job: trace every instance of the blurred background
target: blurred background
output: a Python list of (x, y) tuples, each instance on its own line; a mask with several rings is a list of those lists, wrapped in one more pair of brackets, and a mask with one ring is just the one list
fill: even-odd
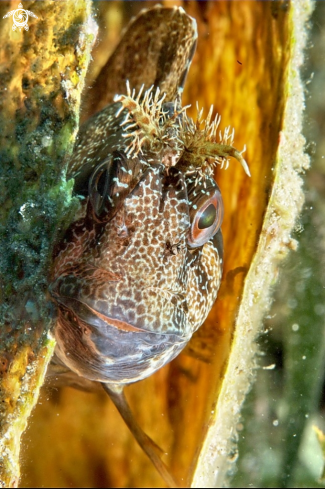
[(239, 455), (237, 463), (237, 472), (230, 481), (230, 487), (324, 487), (325, 479), (321, 479), (324, 461), (321, 446), (317, 439), (314, 426), (325, 432), (325, 391), (324, 380), (325, 340), (325, 185), (325, 98), (324, 94), (325, 80), (325, 1), (318, 0), (311, 18), (308, 31), (309, 35), (302, 72), (305, 83), (306, 108), (304, 126), (307, 151), (311, 159), (311, 169), (306, 173), (305, 186), (306, 200), (301, 220), (294, 234), (299, 243), (297, 252), (291, 253), (281, 270), (275, 293), (273, 306), (265, 322), (265, 332), (260, 338), (260, 356), (256, 382), (244, 405), (242, 421), (239, 427)]

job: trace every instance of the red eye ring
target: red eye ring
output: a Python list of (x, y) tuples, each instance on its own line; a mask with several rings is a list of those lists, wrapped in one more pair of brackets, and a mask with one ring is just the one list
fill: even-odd
[(201, 205), (199, 203), (197, 210), (192, 206), (193, 217), (188, 239), (188, 243), (191, 248), (202, 246), (210, 239), (214, 236), (221, 226), (224, 212), (223, 203), (221, 195), (219, 191), (215, 190), (211, 196), (204, 200)]

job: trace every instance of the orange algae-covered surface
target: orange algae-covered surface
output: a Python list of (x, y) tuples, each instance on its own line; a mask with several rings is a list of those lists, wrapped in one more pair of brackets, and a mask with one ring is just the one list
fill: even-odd
[[(73, 148), (73, 134), (77, 132), (81, 92), (90, 55), (91, 44), (95, 36), (90, 19), (90, 2), (86, 0), (58, 2), (24, 2), (24, 7), (32, 11), (25, 29), (14, 28), (13, 12), (17, 12), (20, 1), (0, 1), (0, 115), (0, 245), (1, 251), (0, 270), (0, 484), (3, 488), (17, 486), (19, 479), (19, 454), (20, 436), (26, 426), (28, 417), (37, 399), (47, 366), (54, 349), (54, 343), (48, 332), (53, 325), (46, 295), (48, 267), (52, 252), (52, 243), (60, 221), (68, 216), (71, 190), (62, 177), (63, 159)], [(17, 22), (28, 20), (18, 12)]]
[[(168, 2), (164, 6), (182, 6), (198, 23), (198, 47), (191, 67), (184, 94), (183, 105), (192, 104), (189, 114), (195, 118), (196, 102), (208, 112), (211, 103), (221, 116), (221, 130), (229, 125), (235, 128), (235, 147), (240, 150), (247, 146), (244, 156), (249, 165), (252, 177), (248, 179), (239, 163), (232, 159), (228, 170), (217, 168), (216, 179), (221, 190), (225, 207), (223, 230), (225, 255), (223, 280), (217, 300), (206, 322), (194, 336), (186, 350), (178, 358), (151, 377), (126, 389), (126, 393), (138, 422), (166, 453), (165, 459), (181, 486), (189, 484), (194, 465), (216, 404), (230, 352), (235, 318), (240, 303), (244, 280), (256, 248), (273, 182), (273, 169), (282, 123), (284, 104), (284, 86), (290, 51), (289, 36), (290, 12), (282, 2)], [(89, 394), (68, 388), (52, 391), (44, 386), (40, 402), (34, 412), (24, 439), (22, 454), (22, 487), (161, 487), (163, 482), (134, 440), (110, 401), (101, 391)], [(121, 28), (126, 25), (130, 17), (144, 7), (152, 6), (152, 2), (99, 2), (95, 5), (101, 30), (93, 54), (94, 61), (89, 76), (89, 85), (95, 83), (94, 79), (119, 37)]]

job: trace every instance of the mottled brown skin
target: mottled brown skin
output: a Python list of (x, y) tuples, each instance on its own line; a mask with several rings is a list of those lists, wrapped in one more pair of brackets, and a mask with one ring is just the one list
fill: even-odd
[[(144, 39), (136, 54), (143, 59), (141, 71), (145, 72), (145, 89), (150, 84), (162, 86), (168, 93), (159, 116), (163, 113), (174, 122), (168, 129), (168, 141), (157, 147), (157, 137), (154, 146), (149, 138), (138, 153), (128, 154), (130, 139), (124, 137), (134, 131), (122, 124), (128, 113), (128, 105), (117, 102), (109, 105), (82, 126), (69, 167), (69, 174), (75, 178), (75, 193), (84, 197), (82, 216), (70, 226), (63, 241), (57, 249), (50, 291), (58, 306), (59, 316), (56, 332), (57, 346), (56, 354), (63, 363), (77, 374), (91, 380), (125, 384), (139, 380), (151, 374), (176, 356), (185, 346), (196, 329), (202, 324), (215, 300), (220, 282), (222, 270), (222, 242), (219, 219), (217, 228), (199, 246), (193, 242), (191, 225), (198, 219), (200, 208), (215, 193), (218, 212), (222, 214), (222, 204), (219, 188), (208, 174), (197, 183), (198, 171), (190, 166), (184, 167), (180, 161), (184, 148), (174, 143), (181, 135), (182, 128), (175, 118), (175, 111), (181, 112), (180, 99), (184, 81), (195, 49), (197, 35), (195, 23), (182, 9), (166, 9), (157, 7), (142, 14), (132, 22), (103, 73), (107, 73), (110, 65), (114, 82), (119, 90), (128, 75), (138, 86), (140, 77), (138, 63), (131, 70), (130, 45), (132, 39)], [(170, 41), (169, 52), (162, 55), (168, 37)], [(97, 178), (103, 179), (102, 190), (97, 188)], [(147, 117), (145, 113), (137, 126), (142, 124)], [(177, 54), (176, 58), (168, 55), (173, 52)], [(169, 36), (171, 28), (175, 33)]]
[(180, 8), (163, 8), (159, 5), (149, 10), (142, 10), (140, 14), (130, 22), (121, 40), (108, 62), (103, 68), (87, 94), (87, 101), (83, 116), (90, 116), (102, 109), (113, 101), (114, 96), (125, 92), (125, 84), (128, 79), (131, 86), (138, 92), (143, 84), (146, 90), (152, 86), (160, 88), (161, 92), (166, 93), (166, 101), (174, 101), (183, 85), (196, 47), (197, 35), (196, 21), (188, 15)]
[[(201, 247), (189, 246), (189, 236), (193, 212), (190, 208), (198, 194), (201, 203), (210, 198), (209, 192), (220, 194), (214, 181), (208, 177), (199, 185), (194, 185), (196, 176), (192, 172), (188, 175), (176, 167), (166, 168), (161, 162), (162, 155), (141, 154), (141, 157), (129, 158), (117, 149), (125, 148), (125, 138), (116, 143), (110, 146), (113, 153), (99, 163), (97, 173), (108, 167), (112, 171), (110, 185), (110, 209), (105, 209), (99, 217), (94, 210), (96, 203), (92, 188), (96, 175), (96, 167), (91, 178), (84, 208), (85, 215), (71, 226), (57, 253), (51, 293), (59, 306), (59, 318), (56, 336), (58, 344), (57, 355), (67, 366), (80, 375), (89, 379), (104, 382), (134, 382), (151, 374), (173, 358), (184, 348), (194, 332), (203, 322), (215, 300), (221, 277), (222, 240), (219, 231)], [(116, 104), (105, 109), (106, 124), (116, 125)]]
[[(101, 382), (115, 404), (140, 445), (169, 485), (175, 487), (176, 483), (161, 460), (158, 448), (136, 423), (123, 394), (124, 385), (138, 381), (152, 374), (178, 355), (207, 316), (216, 298), (222, 274), (222, 239), (220, 227), (223, 215), (223, 205), (219, 189), (212, 177), (213, 172), (208, 159), (205, 163), (204, 150), (196, 141), (213, 145), (217, 161), (219, 148), (233, 148), (215, 144), (216, 125), (209, 120), (202, 130), (183, 113), (181, 103), (183, 85), (195, 48), (197, 35), (195, 22), (181, 9), (157, 7), (134, 20), (102, 73), (112, 76), (106, 81), (109, 103), (115, 90), (123, 93), (127, 76), (131, 79), (131, 88), (138, 87), (143, 72), (144, 91), (137, 96), (127, 89), (127, 95), (110, 104), (81, 127), (68, 173), (75, 181), (75, 193), (82, 198), (82, 208), (55, 252), (50, 292), (58, 308), (56, 362), (88, 381)], [(129, 50), (135, 35), (137, 43), (136, 57), (142, 60), (141, 67), (132, 61)], [(204, 166), (197, 165), (199, 153)], [(164, 103), (160, 95), (164, 90)]]

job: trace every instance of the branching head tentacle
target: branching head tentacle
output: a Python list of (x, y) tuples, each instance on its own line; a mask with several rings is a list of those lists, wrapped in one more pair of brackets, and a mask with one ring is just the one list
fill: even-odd
[(227, 169), (229, 165), (229, 158), (233, 157), (240, 162), (246, 174), (250, 176), (249, 167), (241, 154), (246, 150), (246, 146), (240, 153), (233, 145), (234, 139), (234, 129), (227, 127), (224, 132), (218, 131), (221, 118), (218, 114), (212, 120), (213, 110), (213, 104), (210, 108), (207, 117), (203, 119), (203, 110), (197, 105), (197, 117), (195, 122), (186, 113), (188, 106), (180, 108), (176, 100), (172, 112), (166, 110), (165, 95), (161, 95), (159, 88), (154, 90), (154, 86), (144, 92), (144, 85), (137, 94), (131, 89), (127, 81), (127, 95), (117, 95), (114, 100), (121, 103), (117, 116), (126, 108), (127, 113), (122, 125), (126, 128), (123, 137), (130, 140), (127, 150), (128, 157), (135, 157), (145, 149), (161, 154), (162, 161), (167, 167), (176, 165), (185, 172), (197, 171), (200, 175), (212, 175), (215, 166), (219, 165), (223, 168)]

